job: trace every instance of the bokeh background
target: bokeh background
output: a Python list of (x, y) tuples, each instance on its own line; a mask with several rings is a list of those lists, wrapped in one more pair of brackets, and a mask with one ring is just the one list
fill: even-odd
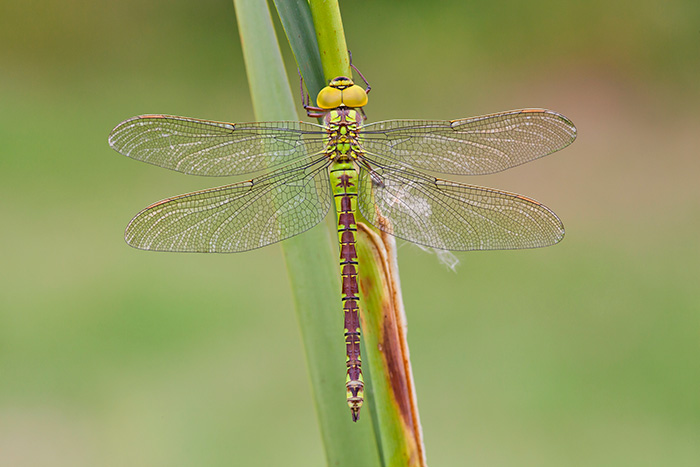
[[(514, 191), (544, 202), (559, 214), (568, 229), (565, 241), (554, 247), (531, 251), (464, 253), (455, 273), (418, 247), (400, 241), (400, 264), (412, 359), (430, 465), (529, 466), (700, 466), (700, 248), (699, 117), (700, 88), (700, 4), (696, 1), (405, 1), (351, 1), (341, 4), (349, 47), (374, 88), (367, 110), (370, 118), (458, 118), (523, 107), (547, 107), (569, 116), (580, 129), (577, 143), (558, 154), (500, 174), (461, 180)], [(229, 121), (253, 120), (233, 7), (226, 1), (143, 0), (42, 2), (11, 0), (0, 7), (0, 466), (190, 466), (259, 465), (322, 466), (324, 459), (286, 273), (278, 245), (238, 255), (157, 254), (129, 249), (121, 238), (126, 223), (141, 208), (164, 197), (232, 182), (186, 176), (124, 158), (107, 147), (107, 133), (120, 121), (138, 113), (166, 113)], [(295, 67), (288, 53), (287, 64), (294, 83)]]

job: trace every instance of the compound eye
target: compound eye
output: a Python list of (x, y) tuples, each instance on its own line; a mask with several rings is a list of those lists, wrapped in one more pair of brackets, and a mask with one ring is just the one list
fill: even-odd
[(340, 106), (342, 102), (342, 92), (338, 89), (327, 86), (322, 89), (319, 93), (316, 100), (317, 106), (323, 109), (331, 109), (336, 108)]
[(343, 103), (348, 107), (362, 107), (366, 105), (368, 101), (368, 96), (364, 89), (357, 85), (353, 85), (343, 90), (342, 99)]

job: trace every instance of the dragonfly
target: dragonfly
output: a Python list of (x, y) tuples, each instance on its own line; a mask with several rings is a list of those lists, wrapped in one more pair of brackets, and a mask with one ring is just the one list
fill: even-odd
[(302, 98), (308, 116), (323, 119), (321, 124), (298, 121), (229, 123), (166, 115), (140, 115), (121, 122), (109, 135), (109, 145), (124, 156), (183, 173), (207, 176), (231, 176), (262, 172), (250, 180), (164, 199), (143, 209), (130, 221), (125, 232), (125, 242), (138, 249), (175, 252), (241, 252), (263, 247), (298, 235), (322, 222), (333, 205), (336, 216), (340, 259), (341, 295), (346, 353), (346, 397), (353, 421), (357, 421), (365, 397), (361, 365), (358, 275), (360, 266), (355, 248), (358, 213), (370, 224), (400, 239), (441, 250), (465, 251), (543, 247), (557, 243), (565, 236), (562, 222), (550, 209), (535, 200), (513, 193), (436, 178), (429, 174), (480, 175), (502, 171), (563, 149), (574, 141), (577, 132), (573, 123), (561, 114), (545, 109), (524, 109), (455, 120), (390, 120), (366, 124), (364, 110), (370, 89), (354, 83), (351, 77), (335, 77), (318, 94), (315, 107)]

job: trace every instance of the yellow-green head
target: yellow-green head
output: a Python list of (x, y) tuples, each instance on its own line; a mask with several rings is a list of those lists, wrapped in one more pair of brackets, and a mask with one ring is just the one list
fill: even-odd
[(361, 87), (354, 83), (351, 78), (341, 76), (337, 77), (330, 81), (329, 85), (323, 88), (319, 93), (316, 100), (318, 107), (324, 109), (331, 109), (343, 106), (353, 108), (357, 108), (365, 106), (368, 101), (368, 97), (366, 91)]

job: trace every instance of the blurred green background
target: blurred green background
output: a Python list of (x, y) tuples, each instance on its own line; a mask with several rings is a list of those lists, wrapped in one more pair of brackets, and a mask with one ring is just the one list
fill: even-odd
[[(458, 118), (523, 107), (547, 107), (569, 116), (579, 127), (578, 141), (561, 153), (500, 174), (461, 180), (513, 191), (541, 200), (558, 213), (568, 229), (563, 244), (540, 250), (457, 254), (461, 262), (456, 274), (414, 245), (399, 241), (401, 277), (409, 325), (409, 340), (429, 463), (435, 466), (700, 466), (700, 265), (700, 195), (698, 145), (700, 89), (700, 4), (696, 1), (484, 1), (400, 2), (354, 0), (341, 4), (349, 47), (373, 89), (367, 111), (371, 121), (392, 118)], [(108, 148), (106, 135), (117, 122), (136, 114), (165, 113), (228, 121), (249, 121), (253, 118), (232, 3), (224, 1), (147, 0), (42, 2), (10, 0), (0, 8), (0, 466), (198, 466), (251, 465), (322, 466), (324, 459), (288, 283), (279, 245), (237, 255), (158, 254), (133, 250), (122, 241), (124, 225), (144, 206), (168, 196), (232, 182), (186, 176), (127, 159)], [(338, 346), (342, 345), (340, 308), (318, 311), (338, 314)], [(287, 53), (288, 72), (296, 84), (294, 62)]]

